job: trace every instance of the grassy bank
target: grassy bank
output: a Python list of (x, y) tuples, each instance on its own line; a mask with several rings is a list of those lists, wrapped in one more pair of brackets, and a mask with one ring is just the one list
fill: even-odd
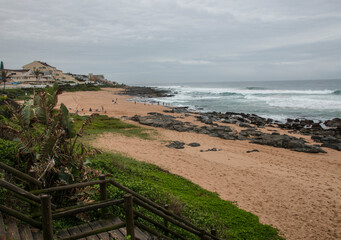
[[(143, 163), (120, 154), (104, 153), (95, 157), (92, 161), (92, 167), (103, 170), (103, 172), (111, 174), (115, 180), (161, 205), (168, 204), (171, 211), (179, 214), (186, 219), (199, 226), (206, 229), (215, 228), (222, 239), (281, 239), (278, 235), (278, 231), (270, 226), (261, 224), (257, 216), (240, 209), (232, 203), (221, 199), (217, 194), (207, 191), (187, 180), (179, 176), (168, 173), (154, 165)], [(120, 197), (122, 193), (112, 186), (109, 191), (112, 198)]]

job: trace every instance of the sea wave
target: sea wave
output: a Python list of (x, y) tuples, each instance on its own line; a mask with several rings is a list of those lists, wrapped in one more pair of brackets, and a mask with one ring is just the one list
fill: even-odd
[(260, 87), (246, 87), (246, 89), (251, 90), (264, 90), (268, 88)]
[(341, 90), (337, 90), (332, 93), (332, 94), (337, 95), (341, 95)]
[(211, 95), (215, 95), (215, 94), (223, 96), (230, 96), (236, 94), (248, 95), (259, 94), (269, 95), (278, 94), (284, 94), (291, 95), (295, 94), (306, 95), (317, 95), (340, 94), (336, 91), (330, 90), (290, 90), (274, 89), (270, 89), (254, 87), (249, 87), (245, 89), (239, 88), (203, 88), (191, 87), (177, 86), (173, 86), (166, 89), (176, 92), (180, 92), (184, 94), (192, 94), (205, 95), (203, 94)]

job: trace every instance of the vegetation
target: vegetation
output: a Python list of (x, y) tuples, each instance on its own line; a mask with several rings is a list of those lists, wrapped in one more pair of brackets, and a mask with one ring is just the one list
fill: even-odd
[[(95, 134), (99, 134), (109, 132), (121, 134), (125, 136), (132, 137), (138, 137), (144, 139), (151, 139), (156, 133), (156, 131), (140, 127), (136, 125), (125, 123), (115, 118), (104, 115), (98, 115), (94, 117), (91, 124), (86, 126), (84, 130), (85, 130), (83, 136), (87, 138), (92, 138)], [(74, 123), (76, 129), (81, 127), (83, 121), (85, 121), (88, 117), (84, 116), (73, 115)]]
[(40, 78), (40, 76), (42, 73), (39, 69), (35, 69), (33, 72), (33, 73), (36, 78), (36, 82), (38, 82)]
[(101, 87), (93, 84), (80, 84), (76, 85), (64, 84), (66, 85), (61, 85), (60, 88), (61, 91), (69, 92), (86, 91), (97, 91), (101, 90)]
[[(35, 92), (38, 93), (46, 90), (43, 88), (18, 88), (16, 89), (7, 89), (6, 93), (8, 98), (10, 99), (19, 100), (27, 100), (32, 98), (32, 96)], [(66, 85), (60, 85), (59, 88), (59, 92), (66, 92), (87, 91), (99, 91), (101, 88), (98, 86), (91, 84), (85, 84), (72, 86), (68, 84)]]
[(0, 121), (0, 129), (10, 133), (18, 143), (19, 157), (20, 161), (26, 165), (26, 170), (35, 169), (38, 174), (39, 179), (43, 181), (45, 186), (49, 187), (61, 184), (66, 184), (88, 180), (95, 172), (91, 170), (83, 164), (87, 159), (88, 155), (94, 152), (88, 151), (82, 144), (78, 145), (76, 143), (78, 136), (81, 136), (84, 126), (91, 122), (91, 117), (85, 121), (77, 134), (74, 129), (73, 122), (66, 107), (63, 103), (57, 111), (55, 108), (57, 103), (58, 85), (54, 86), (34, 95), (33, 99), (26, 101), (20, 108), (16, 109), (12, 106), (8, 105), (12, 114), (11, 122)]

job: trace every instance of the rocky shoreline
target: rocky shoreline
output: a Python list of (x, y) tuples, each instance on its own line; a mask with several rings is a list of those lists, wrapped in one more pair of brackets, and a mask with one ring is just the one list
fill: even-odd
[[(284, 123), (267, 118), (264, 118), (254, 114), (250, 114), (230, 112), (223, 113), (217, 112), (212, 112), (202, 113), (191, 111), (186, 107), (173, 107), (163, 112), (168, 113), (178, 113), (195, 116), (197, 120), (206, 125), (199, 127), (199, 126), (188, 122), (184, 122), (179, 118), (165, 114), (151, 112), (146, 116), (135, 115), (130, 119), (140, 123), (140, 124), (183, 132), (193, 132), (203, 134), (228, 140), (247, 140), (252, 143), (289, 149), (300, 152), (317, 153), (326, 153), (321, 147), (329, 148), (341, 151), (341, 119), (335, 118), (331, 120), (315, 122), (307, 119), (289, 119)], [(168, 97), (173, 96), (170, 91), (147, 87), (129, 87), (125, 89), (124, 94), (146, 98), (163, 97)], [(289, 131), (291, 133), (296, 133), (311, 136), (311, 139), (317, 143), (312, 145), (302, 138), (298, 138), (284, 134), (279, 134), (278, 132), (266, 133), (259, 131), (265, 127), (273, 127)], [(224, 126), (224, 124), (233, 124), (245, 129), (238, 132), (233, 130), (228, 126)]]
[(170, 91), (159, 89), (151, 87), (143, 87), (127, 86), (129, 87), (125, 87), (123, 92), (122, 93), (122, 94), (132, 96), (143, 98), (150, 98), (165, 97), (169, 97), (174, 96)]

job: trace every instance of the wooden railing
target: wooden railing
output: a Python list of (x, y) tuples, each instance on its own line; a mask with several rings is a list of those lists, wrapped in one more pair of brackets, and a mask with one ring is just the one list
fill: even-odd
[[(30, 224), (43, 230), (44, 239), (49, 240), (54, 239), (54, 233), (52, 221), (59, 218), (93, 210), (101, 209), (101, 217), (105, 219), (108, 215), (108, 207), (113, 206), (118, 206), (124, 209), (125, 222), (113, 226), (105, 227), (75, 235), (62, 239), (67, 240), (82, 238), (96, 234), (126, 227), (127, 233), (134, 240), (135, 236), (134, 230), (136, 226), (160, 238), (167, 239), (188, 239), (170, 228), (170, 224), (178, 227), (194, 235), (199, 239), (214, 240), (219, 240), (214, 229), (209, 233), (167, 210), (167, 206), (162, 207), (148, 199), (111, 179), (106, 179), (102, 174), (98, 180), (42, 189), (41, 188), (41, 183), (34, 178), (10, 167), (0, 162), (0, 168), (4, 169), (19, 178), (30, 182), (33, 190), (29, 192), (18, 187), (3, 180), (0, 180), (0, 186), (12, 192), (21, 199), (26, 201), (35, 206), (40, 206), (40, 213), (32, 213), (30, 217), (16, 211), (0, 204), (0, 210)], [(94, 185), (100, 185), (100, 200), (92, 203), (67, 207), (63, 208), (59, 208), (51, 202), (51, 196), (47, 194), (62, 191)], [(108, 184), (112, 185), (126, 193), (122, 199), (108, 199), (107, 192)], [(163, 223), (160, 223), (138, 211), (134, 210), (134, 206), (139, 206), (163, 219)], [(162, 231), (162, 233), (140, 222), (139, 219), (146, 221)], [(41, 217), (41, 222), (32, 218)]]

